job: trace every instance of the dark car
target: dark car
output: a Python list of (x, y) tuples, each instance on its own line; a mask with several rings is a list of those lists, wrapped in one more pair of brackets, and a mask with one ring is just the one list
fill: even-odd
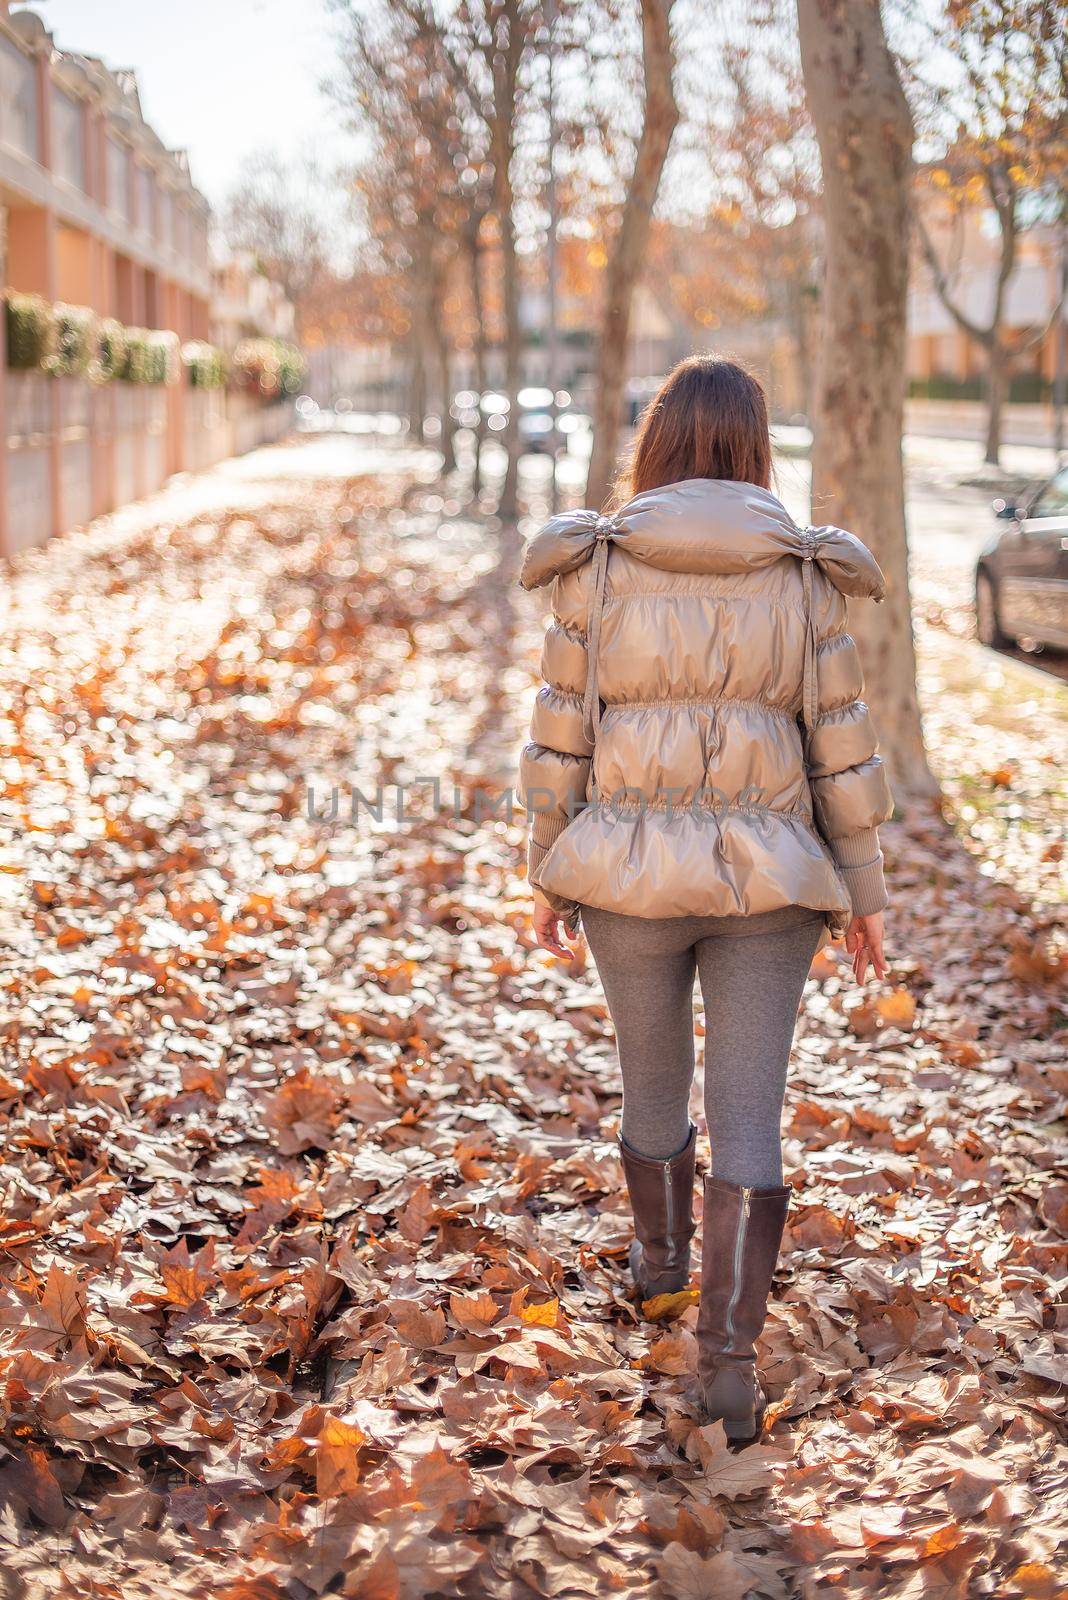
[(1017, 503), (995, 501), (995, 514), (1010, 524), (996, 535), (980, 556), (976, 570), (975, 596), (978, 638), (986, 645), (999, 648), (1020, 641), (1068, 650), (1068, 467), (1063, 467), (1035, 493)]

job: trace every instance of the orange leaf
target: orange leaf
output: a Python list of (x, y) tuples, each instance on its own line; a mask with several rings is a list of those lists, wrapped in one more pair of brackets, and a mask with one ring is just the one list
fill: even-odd
[(338, 1117), (336, 1089), (327, 1079), (313, 1077), (305, 1067), (287, 1081), (269, 1103), (263, 1119), (268, 1128), (273, 1130), (278, 1149), (284, 1154), (294, 1154), (313, 1147), (329, 1148)]
[(1061, 1593), (1056, 1575), (1050, 1567), (1040, 1561), (1029, 1561), (1018, 1567), (1010, 1578), (1010, 1593), (1022, 1600), (1056, 1600)]
[(167, 1302), (187, 1309), (197, 1302), (214, 1280), (214, 1244), (211, 1240), (197, 1256), (191, 1258), (184, 1238), (161, 1259), (160, 1270)]
[(334, 1416), (328, 1416), (324, 1422), (318, 1438), (316, 1450), (316, 1486), (319, 1497), (324, 1499), (355, 1493), (359, 1485), (360, 1473), (358, 1454), (360, 1448), (366, 1441), (366, 1437), (359, 1428)]
[(689, 1287), (680, 1291), (660, 1294), (642, 1302), (642, 1314), (650, 1322), (671, 1321), (677, 1319), (691, 1306), (699, 1302), (699, 1291), (695, 1288)]
[(916, 1010), (916, 999), (907, 989), (899, 988), (886, 995), (878, 997), (875, 1002), (876, 1011), (881, 1020), (888, 1025), (897, 1027), (905, 1032), (914, 1026)]
[(538, 1304), (523, 1306), (520, 1313), (522, 1322), (529, 1326), (540, 1326), (553, 1328), (557, 1326), (559, 1314), (559, 1300), (554, 1298)]

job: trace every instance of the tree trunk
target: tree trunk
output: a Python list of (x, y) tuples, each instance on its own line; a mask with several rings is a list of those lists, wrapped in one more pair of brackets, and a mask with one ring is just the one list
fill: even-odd
[(429, 331), (436, 359), (440, 428), (439, 443), (443, 459), (442, 472), (451, 472), (456, 468), (455, 440), (456, 423), (452, 408), (451, 355), (444, 305), (448, 292), (449, 268), (444, 262), (438, 262), (434, 269), (429, 310)]
[(1007, 396), (1009, 376), (1008, 367), (1008, 352), (996, 337), (987, 348), (988, 362), (986, 380), (987, 420), (984, 461), (988, 464), (999, 467), (1003, 410)]
[(438, 363), (441, 401), (440, 407), (441, 427), (440, 441), (443, 458), (442, 472), (452, 472), (456, 466), (455, 441), (456, 423), (452, 408), (450, 347), (440, 319), (437, 330)]
[(427, 379), (424, 343), (420, 317), (414, 321), (411, 339), (411, 353), (408, 401), (410, 431), (420, 445), (426, 443), (425, 422), (427, 406)]
[(885, 37), (878, 0), (796, 0), (807, 99), (822, 157), (827, 255), (813, 453), (813, 519), (851, 527), (872, 549), (886, 574), (887, 598), (878, 608), (867, 604), (856, 616), (856, 635), (884, 757), (899, 792), (932, 793), (936, 787), (926, 761), (918, 704), (908, 574), (902, 458), (912, 121)]
[(787, 322), (794, 345), (796, 365), (799, 409), (809, 421), (813, 414), (814, 380), (810, 326), (811, 316), (810, 297), (803, 282), (791, 274), (787, 281)]
[(502, 295), (504, 315), (504, 390), (509, 402), (506, 425), (500, 436), (507, 456), (505, 477), (498, 505), (498, 515), (506, 521), (514, 521), (518, 512), (518, 475), (520, 446), (518, 393), (521, 386), (521, 332), (519, 310), (519, 283), (511, 184), (508, 180), (503, 186), (506, 196), (499, 215), (501, 243)]
[(615, 475), (626, 377), (632, 301), (641, 269), (662, 172), (679, 115), (673, 84), (674, 61), (670, 25), (672, 0), (641, 0), (644, 84), (643, 122), (632, 175), (606, 271), (605, 298), (599, 339), (594, 406), (594, 438), (586, 490), (587, 503), (600, 508), (606, 501)]
[(474, 368), (474, 387), (478, 397), (475, 430), (474, 459), (472, 477), (472, 493), (477, 498), (482, 488), (481, 465), (481, 451), (485, 435), (485, 414), (480, 403), (486, 390), (487, 349), (481, 271), (480, 224), (475, 223), (468, 232), (465, 241), (467, 249), (471, 298), (474, 323), (473, 346)]

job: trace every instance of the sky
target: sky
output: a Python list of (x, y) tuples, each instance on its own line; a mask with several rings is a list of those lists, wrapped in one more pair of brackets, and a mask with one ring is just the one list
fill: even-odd
[(182, 0), (179, 6), (161, 0), (36, 0), (26, 8), (38, 13), (60, 47), (100, 57), (110, 67), (135, 69), (146, 119), (169, 147), (187, 149), (194, 183), (217, 205), (231, 186), (245, 157), (267, 147), (288, 155), (314, 146), (328, 160), (344, 156), (345, 138), (338, 128), (338, 111), (319, 85), (329, 72), (333, 55), (327, 0)]

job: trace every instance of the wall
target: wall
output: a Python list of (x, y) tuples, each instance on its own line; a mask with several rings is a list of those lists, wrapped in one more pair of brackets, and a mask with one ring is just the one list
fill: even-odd
[[(293, 425), (293, 405), (288, 402), (265, 406), (239, 393), (118, 383), (95, 385), (80, 379), (54, 379), (40, 374), (6, 371), (3, 375), (7, 429), (4, 490), (0, 506), (0, 555), (9, 556), (46, 541), (55, 530), (77, 526), (160, 487), (174, 470), (195, 470), (278, 439)], [(181, 424), (177, 452), (172, 447), (170, 414), (174, 396), (181, 397)]]

